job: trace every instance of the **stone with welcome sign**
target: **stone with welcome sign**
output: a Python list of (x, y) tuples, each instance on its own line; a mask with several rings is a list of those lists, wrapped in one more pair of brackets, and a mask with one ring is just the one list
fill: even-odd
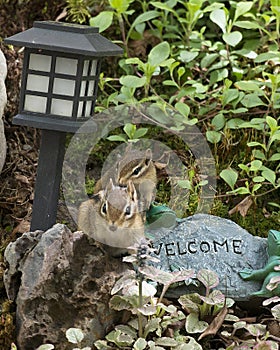
[[(259, 290), (261, 286), (261, 282), (251, 281), (245, 281), (240, 277), (239, 272), (247, 268), (255, 270), (264, 267), (268, 259), (266, 250), (268, 241), (264, 238), (256, 237), (230, 220), (205, 214), (197, 214), (195, 215), (178, 221), (176, 226), (170, 229), (158, 229), (151, 232), (153, 239), (154, 254), (161, 261), (155, 265), (166, 271), (172, 271), (180, 269), (193, 269), (197, 272), (201, 269), (207, 269), (215, 271), (219, 277), (219, 285), (216, 287), (228, 296), (238, 301), (244, 301), (249, 299), (251, 294)], [(177, 287), (177, 291), (172, 290), (172, 294), (197, 291), (196, 280), (187, 282), (184, 286)]]

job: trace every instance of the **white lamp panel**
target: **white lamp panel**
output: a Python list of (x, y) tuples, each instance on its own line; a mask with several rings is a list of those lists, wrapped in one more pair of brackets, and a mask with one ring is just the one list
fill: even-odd
[(76, 59), (72, 59), (61, 57), (57, 57), (56, 62), (55, 72), (58, 73), (72, 75), (76, 75), (77, 69), (78, 60)]
[(53, 93), (58, 94), (70, 96), (74, 96), (75, 90), (75, 81), (66, 79), (54, 78)]
[(46, 108), (47, 98), (45, 97), (30, 95), (27, 94), (25, 97), (24, 110), (32, 112), (42, 113), (46, 113)]
[(49, 81), (49, 77), (44, 76), (40, 76), (31, 74), (29, 74), (27, 78), (27, 82), (26, 89), (29, 90), (43, 92), (47, 93), (48, 91)]
[(71, 101), (64, 100), (58, 99), (52, 99), (51, 106), (51, 114), (53, 114), (66, 117), (72, 117), (73, 102)]
[(51, 56), (36, 54), (30, 54), (29, 67), (29, 69), (47, 72), (50, 72), (51, 68)]

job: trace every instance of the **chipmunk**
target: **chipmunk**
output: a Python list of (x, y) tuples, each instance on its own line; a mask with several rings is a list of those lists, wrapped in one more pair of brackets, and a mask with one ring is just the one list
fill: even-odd
[(90, 199), (82, 203), (79, 208), (78, 219), (78, 228), (97, 241), (109, 246), (118, 247), (113, 250), (109, 248), (109, 253), (115, 257), (127, 252), (127, 248), (134, 245), (140, 238), (144, 237), (144, 221), (138, 209), (138, 200), (136, 188), (131, 181), (128, 181), (126, 188), (114, 185), (112, 179), (110, 179), (105, 189), (100, 191)]
[(139, 200), (139, 207), (142, 212), (148, 210), (154, 198), (157, 181), (156, 168), (152, 159), (152, 153), (150, 149), (144, 151), (134, 150), (129, 146), (128, 146), (124, 155), (117, 161), (115, 165), (110, 168), (96, 183), (94, 193), (96, 193), (102, 189), (108, 182), (111, 177), (117, 185), (123, 186), (127, 185), (130, 180), (132, 181), (137, 191)]

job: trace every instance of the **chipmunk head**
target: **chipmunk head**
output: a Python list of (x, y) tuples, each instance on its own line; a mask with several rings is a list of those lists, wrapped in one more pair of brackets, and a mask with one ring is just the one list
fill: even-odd
[(156, 171), (152, 159), (152, 153), (150, 149), (145, 150), (147, 151), (129, 150), (125, 156), (118, 162), (117, 171), (117, 182), (121, 185), (126, 185), (129, 180), (132, 180), (134, 184), (140, 183), (142, 181), (147, 178), (156, 178)]
[(105, 189), (99, 192), (100, 202), (99, 212), (101, 217), (106, 220), (109, 230), (113, 231), (117, 231), (118, 228), (129, 228), (135, 225), (139, 225), (139, 219), (140, 215), (138, 211), (137, 202), (137, 193), (132, 181), (128, 181), (126, 188), (114, 185), (111, 178)]

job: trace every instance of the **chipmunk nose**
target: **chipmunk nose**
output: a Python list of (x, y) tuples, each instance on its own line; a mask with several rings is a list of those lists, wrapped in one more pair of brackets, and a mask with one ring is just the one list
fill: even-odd
[(109, 229), (114, 232), (115, 231), (117, 230), (117, 225), (116, 227), (113, 223), (113, 225), (111, 225), (110, 224)]

